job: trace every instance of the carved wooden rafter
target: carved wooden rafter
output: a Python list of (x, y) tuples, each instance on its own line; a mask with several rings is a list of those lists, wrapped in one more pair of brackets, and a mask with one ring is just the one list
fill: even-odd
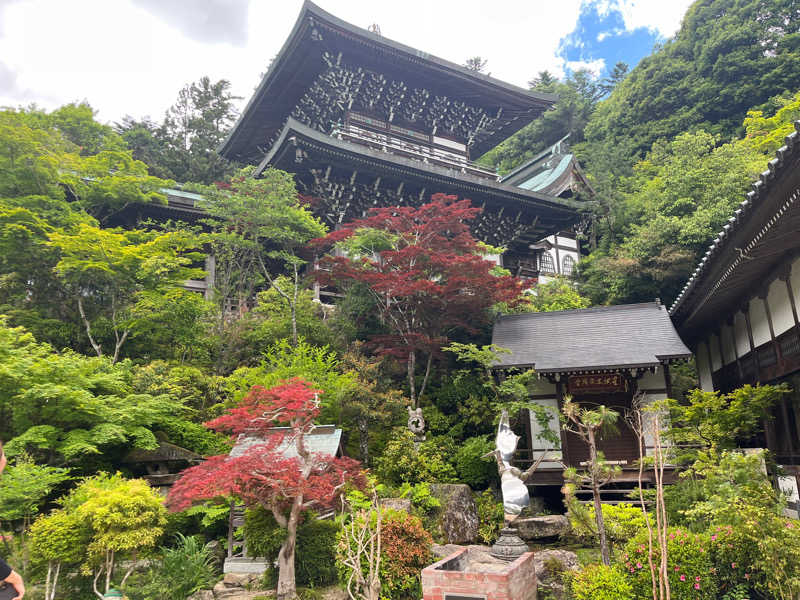
[(326, 52), (323, 57), (326, 67), (293, 109), (291, 116), (299, 121), (324, 132), (329, 132), (334, 124), (343, 120), (347, 111), (354, 107), (373, 113), (379, 113), (389, 123), (399, 116), (412, 123), (421, 123), (431, 134), (446, 133), (464, 140), (468, 147), (493, 134), (502, 124), (500, 111), (495, 115), (491, 115), (483, 108), (444, 96), (434, 94), (429, 90), (421, 88), (410, 88), (406, 82), (399, 80), (388, 80), (383, 74), (366, 71), (359, 67), (349, 67), (342, 64), (341, 55), (335, 56)]
[[(379, 177), (372, 182), (359, 181), (355, 171), (350, 178), (333, 175), (331, 166), (326, 168), (312, 168), (310, 172), (312, 177), (303, 186), (303, 192), (319, 200), (314, 212), (332, 227), (365, 216), (370, 208), (390, 206), (420, 206), (429, 199), (426, 189), (412, 190), (405, 189), (403, 185), (386, 184)], [(536, 219), (531, 220), (518, 211), (514, 212), (500, 208), (488, 207), (484, 205), (481, 213), (471, 222), (471, 229), (474, 237), (491, 245), (507, 247), (522, 236), (536, 228)]]

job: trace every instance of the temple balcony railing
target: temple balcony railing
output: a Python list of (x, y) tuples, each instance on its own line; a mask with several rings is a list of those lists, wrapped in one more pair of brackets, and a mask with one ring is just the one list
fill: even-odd
[(331, 133), (333, 137), (421, 162), (457, 170), (463, 173), (494, 181), (498, 181), (498, 176), (494, 170), (469, 160), (456, 154), (434, 146), (407, 141), (401, 138), (386, 134), (371, 131), (367, 129), (348, 123), (335, 125)]

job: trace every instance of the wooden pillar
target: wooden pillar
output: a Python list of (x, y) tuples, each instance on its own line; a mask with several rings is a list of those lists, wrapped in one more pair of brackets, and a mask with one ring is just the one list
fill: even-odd
[(731, 332), (734, 356), (737, 367), (738, 379), (738, 384), (741, 384), (743, 379), (743, 373), (740, 358), (738, 354), (738, 349), (737, 344), (735, 322), (735, 316), (731, 316), (729, 320), (725, 323), (730, 326)]
[(558, 242), (558, 235), (554, 233), (554, 241), (555, 255), (556, 267), (555, 269), (557, 274), (562, 275), (561, 268), (560, 255), (559, 251)]
[[(780, 278), (784, 281), (786, 286), (793, 317), (795, 332), (795, 336), (800, 336), (800, 321), (798, 318), (798, 310), (795, 296), (791, 284), (791, 264), (788, 264), (786, 270), (781, 274)], [(800, 421), (797, 421), (798, 433), (800, 436)]]
[(742, 309), (745, 316), (750, 352), (753, 357), (756, 371), (756, 381), (760, 380), (760, 364), (757, 353), (755, 351), (754, 341), (749, 312), (749, 304)]
[(669, 363), (665, 362), (663, 365), (664, 378), (667, 397), (673, 399), (673, 393), (671, 376)]
[(762, 301), (764, 305), (770, 334), (771, 343), (776, 354), (776, 358), (782, 372), (783, 371), (784, 361), (780, 346), (777, 342), (775, 337), (773, 323), (771, 315), (771, 312), (768, 300), (768, 289), (758, 296)]
[(721, 363), (720, 366), (720, 370), (723, 370), (726, 364), (725, 357), (723, 341), (723, 327), (722, 324), (717, 332), (718, 340), (718, 347), (720, 355), (720, 359)]

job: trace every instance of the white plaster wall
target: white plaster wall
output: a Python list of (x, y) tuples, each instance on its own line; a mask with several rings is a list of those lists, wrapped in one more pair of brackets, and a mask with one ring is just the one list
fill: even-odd
[(796, 259), (792, 264), (791, 269), (791, 274), (790, 281), (795, 299), (796, 303), (800, 302), (800, 259)]
[(530, 384), (529, 388), (532, 395), (552, 394), (555, 398), (556, 394), (556, 385), (552, 383), (546, 379), (540, 378), (542, 379), (536, 379)]
[(720, 347), (718, 338), (716, 334), (712, 334), (708, 340), (708, 346), (710, 349), (711, 361), (711, 365), (712, 373), (720, 369), (722, 365), (719, 350)]
[(724, 363), (727, 364), (735, 362), (736, 358), (734, 347), (734, 334), (732, 326), (724, 325), (721, 329), (723, 351), (724, 357)]
[[(654, 454), (655, 446), (655, 442), (654, 429), (656, 425), (656, 414), (650, 410), (643, 410), (642, 419), (644, 431), (644, 439), (646, 455), (650, 456)], [(664, 400), (667, 397), (665, 393), (647, 393), (642, 401), (643, 406), (646, 407), (660, 400)], [(666, 428), (667, 422), (667, 418), (666, 411), (659, 411), (660, 419), (659, 419), (662, 432)], [(669, 445), (662, 435), (662, 448)]]
[(638, 389), (643, 391), (650, 390), (663, 390), (666, 388), (666, 384), (663, 367), (657, 367), (655, 372), (646, 372), (638, 381)]
[(764, 301), (760, 298), (755, 297), (749, 302), (750, 312), (750, 319), (753, 337), (754, 346), (757, 347), (771, 340), (771, 339)]
[(743, 312), (739, 311), (734, 316), (734, 326), (736, 337), (736, 341), (738, 356), (742, 357), (750, 351), (749, 336), (748, 338), (746, 318)]
[(776, 337), (794, 326), (794, 321), (789, 300), (788, 290), (786, 288), (786, 283), (780, 279), (776, 279), (770, 286), (767, 301), (769, 302), (770, 312), (772, 318), (774, 333)]
[(713, 387), (711, 373), (708, 361), (707, 342), (702, 342), (697, 345), (697, 348), (695, 354), (696, 364), (699, 376), (701, 388), (706, 391), (713, 391)]
[(560, 427), (558, 401), (556, 397), (548, 399), (536, 399), (531, 402), (543, 407), (547, 412), (549, 416), (548, 428), (559, 436), (559, 440), (554, 449), (553, 444), (548, 441), (540, 439), (539, 435), (546, 429), (540, 425), (533, 412), (530, 413), (532, 457), (534, 461), (541, 457), (543, 453), (547, 452), (546, 458), (555, 460), (543, 460), (540, 464), (540, 468), (561, 468), (561, 463), (556, 461), (561, 461), (563, 457), (560, 441)]

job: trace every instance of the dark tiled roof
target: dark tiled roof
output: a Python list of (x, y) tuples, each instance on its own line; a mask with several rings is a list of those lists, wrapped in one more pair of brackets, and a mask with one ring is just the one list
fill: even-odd
[[(705, 277), (716, 257), (730, 245), (734, 233), (750, 220), (752, 213), (766, 197), (776, 178), (790, 162), (791, 158), (797, 154), (800, 146), (800, 121), (795, 121), (795, 131), (786, 136), (784, 146), (777, 150), (776, 157), (769, 161), (768, 167), (752, 185), (752, 191), (748, 192), (738, 208), (723, 227), (711, 244), (695, 270), (670, 308), (670, 314), (675, 315), (688, 301), (694, 290)], [(728, 273), (735, 268), (737, 264), (733, 264), (729, 267)]]
[(678, 336), (665, 307), (657, 302), (542, 313), (527, 313), (500, 317), (494, 325), (492, 344), (511, 350), (511, 354), (499, 354), (498, 367), (531, 366), (541, 373), (655, 366), (667, 360), (690, 357), (691, 353)]

